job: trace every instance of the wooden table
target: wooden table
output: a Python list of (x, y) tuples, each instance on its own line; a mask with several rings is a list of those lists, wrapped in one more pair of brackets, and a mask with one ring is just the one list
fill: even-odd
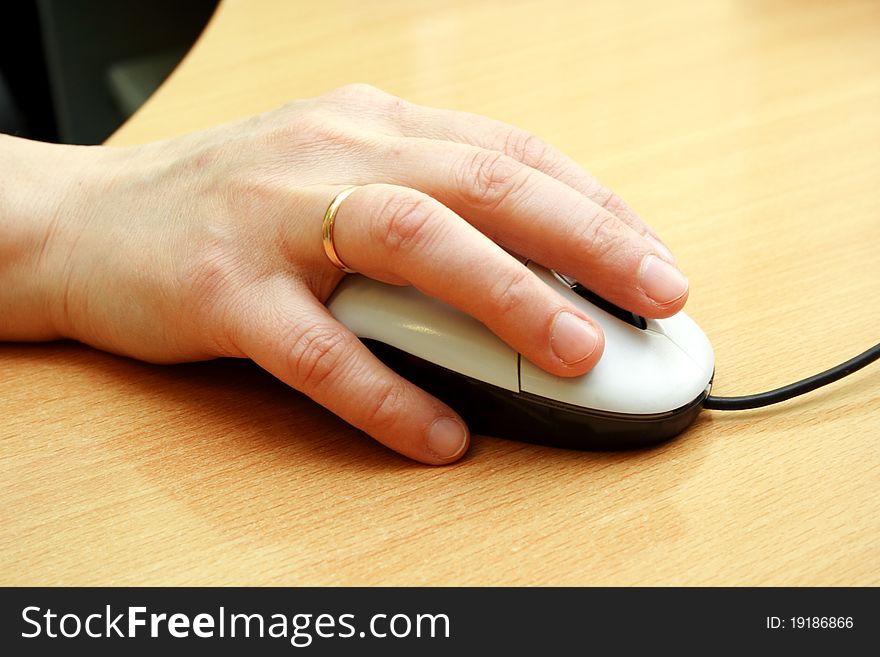
[[(446, 469), (420, 466), (390, 452), (246, 361), (226, 361), (167, 367), (142, 364), (71, 343), (0, 346), (0, 495), (0, 584), (880, 584), (880, 369), (875, 365), (828, 389), (771, 409), (733, 414), (705, 412), (687, 434), (660, 448), (634, 453), (577, 453), (478, 437), (465, 460)], [(489, 114), (538, 133), (576, 158), (632, 203), (668, 239), (692, 282), (688, 311), (708, 333), (717, 352), (716, 394), (754, 393), (803, 377), (849, 358), (880, 339), (880, 4), (873, 2), (673, 2), (505, 2), (307, 2), (226, 0), (183, 65), (110, 143), (129, 144), (170, 136), (275, 107), (290, 99), (320, 94), (347, 82), (365, 81), (417, 102)]]

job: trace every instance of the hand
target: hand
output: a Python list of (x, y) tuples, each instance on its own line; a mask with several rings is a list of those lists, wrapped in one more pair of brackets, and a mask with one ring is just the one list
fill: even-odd
[(53, 147), (63, 164), (63, 199), (41, 238), (38, 262), (49, 326), (38, 337), (65, 336), (123, 355), (163, 363), (227, 356), (249, 358), (394, 450), (428, 464), (449, 463), (464, 454), (469, 440), (465, 425), (451, 409), (389, 370), (327, 312), (323, 304), (343, 276), (322, 251), (321, 219), (332, 197), (346, 185), (362, 185), (343, 203), (336, 218), (335, 245), (345, 264), (367, 276), (393, 284), (409, 284), (473, 315), (536, 365), (561, 376), (583, 375), (599, 360), (603, 347), (602, 331), (588, 317), (542, 283), (505, 248), (579, 279), (610, 300), (647, 317), (667, 317), (684, 306), (688, 287), (668, 250), (632, 210), (572, 161), (525, 132), (483, 117), (414, 105), (365, 85), (353, 85), (243, 121), (168, 140), (130, 148)]

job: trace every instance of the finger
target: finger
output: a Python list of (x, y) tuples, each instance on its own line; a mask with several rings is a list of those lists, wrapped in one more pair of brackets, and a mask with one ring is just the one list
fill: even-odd
[[(337, 253), (349, 267), (370, 277), (394, 284), (409, 284), (477, 318), (510, 346), (543, 369), (562, 376), (580, 375), (592, 368), (601, 355), (604, 344), (601, 329), (584, 313), (546, 285), (520, 262), (450, 210), (429, 196), (408, 188), (381, 184), (359, 187), (341, 205), (336, 216), (334, 241)], [(326, 203), (326, 196), (322, 194), (315, 204)]]
[(656, 241), (655, 249), (666, 259), (674, 263), (673, 255), (655, 232), (629, 205), (571, 158), (527, 131), (482, 115), (408, 104), (406, 112), (397, 112), (404, 135), (456, 142), (502, 153), (573, 188), (616, 216), (638, 233)]
[(621, 306), (648, 317), (667, 317), (680, 310), (687, 298), (687, 280), (675, 266), (667, 262), (655, 243), (641, 235), (628, 224), (562, 182), (501, 153), (472, 146), (419, 138), (392, 140), (394, 157), (385, 158), (386, 175), (401, 183), (427, 193), (467, 219), (489, 237), (510, 249), (575, 278), (600, 295)]
[(458, 415), (447, 406), (393, 372), (375, 358), (353, 334), (335, 320), (309, 291), (284, 279), (264, 284), (264, 289), (251, 296), (255, 300), (241, 316), (236, 333), (236, 346), (266, 370), (395, 451), (426, 464), (441, 465), (457, 460), (465, 453), (469, 441), (467, 428)]

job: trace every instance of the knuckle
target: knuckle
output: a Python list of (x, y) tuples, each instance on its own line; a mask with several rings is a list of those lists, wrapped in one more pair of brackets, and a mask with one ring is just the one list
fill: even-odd
[(405, 253), (425, 244), (432, 239), (440, 220), (438, 204), (425, 195), (394, 192), (384, 201), (378, 216), (378, 235), (372, 236), (391, 254)]
[(499, 152), (486, 150), (477, 150), (464, 159), (459, 169), (457, 185), (466, 202), (475, 207), (490, 211), (494, 210), (513, 194), (515, 194), (525, 182), (521, 165), (509, 156)]
[(319, 134), (325, 130), (328, 122), (327, 114), (320, 109), (315, 107), (311, 107), (303, 110), (290, 119), (288, 126), (290, 130), (295, 136), (299, 134)]
[(364, 83), (352, 83), (343, 86), (327, 94), (332, 105), (349, 107), (355, 109), (369, 108), (367, 109), (391, 110), (397, 108), (401, 108), (407, 104), (404, 100), (372, 85)]
[(528, 298), (532, 274), (523, 267), (518, 267), (508, 276), (502, 277), (492, 285), (489, 296), (493, 305), (493, 313), (502, 316), (512, 313), (521, 307)]
[(550, 147), (536, 136), (526, 131), (515, 128), (511, 128), (503, 138), (503, 152), (524, 164), (536, 169), (545, 169), (547, 163), (550, 159)]
[[(306, 107), (307, 107), (311, 104), (311, 100), (299, 99), (289, 100), (283, 103), (279, 108), (279, 113), (283, 116), (297, 115)], [(263, 119), (268, 115), (260, 115), (258, 114), (251, 118)]]
[(406, 397), (404, 389), (398, 382), (388, 382), (382, 384), (377, 392), (372, 397), (364, 417), (364, 425), (371, 430), (381, 430), (390, 428), (405, 413)]
[(222, 233), (227, 243), (232, 244), (232, 237), (226, 233), (234, 232), (236, 237), (241, 237), (238, 233), (242, 232), (255, 217), (267, 222), (276, 216), (279, 200), (284, 198), (283, 188), (279, 189), (278, 181), (260, 171), (254, 170), (236, 175), (233, 179), (216, 181), (212, 186), (211, 193), (216, 194), (216, 199), (210, 199), (220, 204), (223, 210), (219, 218), (212, 218), (211, 237), (216, 240)]
[(625, 204), (619, 196), (599, 183), (597, 183), (594, 189), (589, 191), (587, 195), (597, 203), (601, 207), (613, 214), (617, 214), (626, 208)]
[(331, 92), (330, 95), (345, 99), (378, 99), (391, 96), (382, 90), (370, 84), (361, 82), (347, 83)]
[(363, 114), (399, 120), (402, 115), (413, 106), (410, 102), (371, 85), (363, 83), (352, 83), (339, 88), (329, 94), (330, 103), (337, 109), (343, 108), (351, 114), (356, 113), (358, 117)]
[(343, 364), (347, 355), (345, 335), (321, 324), (313, 324), (296, 332), (286, 350), (289, 366), (294, 378), (304, 390), (313, 390), (331, 383), (334, 375)]
[(576, 236), (577, 243), (581, 244), (586, 252), (591, 253), (594, 258), (603, 258), (615, 251), (620, 244), (622, 238), (615, 217), (603, 208), (593, 206), (592, 209), (587, 208), (579, 215), (586, 218), (580, 226)]
[(601, 205), (606, 209), (613, 214), (618, 214), (625, 210), (626, 206), (622, 199), (616, 194), (612, 192), (609, 192), (606, 198), (602, 201)]
[(301, 155), (305, 153), (311, 155), (317, 150), (323, 151), (332, 150), (350, 151), (363, 145), (365, 140), (363, 136), (349, 124), (319, 109), (310, 109), (301, 113), (293, 119), (282, 129), (278, 139), (292, 145), (292, 150)]

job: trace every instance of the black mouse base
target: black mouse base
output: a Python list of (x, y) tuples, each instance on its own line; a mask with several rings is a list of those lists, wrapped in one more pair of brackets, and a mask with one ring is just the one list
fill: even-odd
[(625, 414), (585, 409), (527, 393), (515, 392), (479, 381), (436, 365), (396, 348), (374, 340), (363, 341), (378, 358), (398, 373), (449, 405), (467, 422), (471, 432), (549, 446), (585, 450), (623, 450), (647, 447), (670, 439), (682, 432), (695, 420), (709, 391), (708, 387), (703, 393), (687, 405), (668, 412), (646, 415)]

